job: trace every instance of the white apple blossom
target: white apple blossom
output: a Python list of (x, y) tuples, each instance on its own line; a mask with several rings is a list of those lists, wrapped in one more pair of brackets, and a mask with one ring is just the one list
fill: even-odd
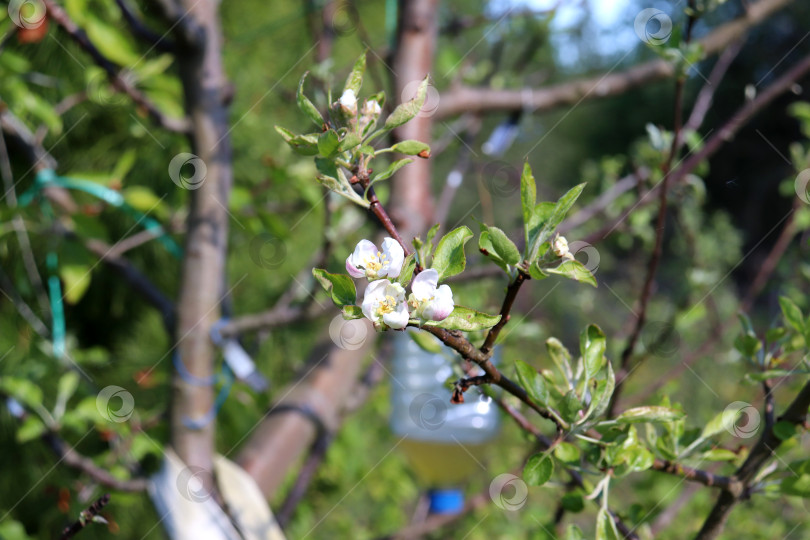
[(404, 260), (404, 250), (398, 242), (391, 238), (384, 238), (381, 251), (370, 241), (365, 239), (360, 241), (353, 252), (346, 260), (346, 269), (351, 276), (356, 278), (367, 277), (370, 281), (386, 277), (391, 278), (399, 277)]
[(340, 106), (344, 113), (350, 116), (354, 116), (357, 111), (357, 98), (354, 91), (351, 89), (346, 89), (340, 98), (339, 101)]
[(375, 118), (381, 114), (381, 108), (379, 104), (376, 100), (367, 100), (364, 104), (361, 110), (362, 115)]
[(434, 269), (427, 269), (418, 274), (414, 279), (411, 286), (412, 291), (408, 303), (414, 315), (419, 318), (436, 321), (441, 321), (448, 317), (454, 308), (454, 304), (452, 292), (449, 286), (445, 284), (437, 287), (438, 283), (438, 272)]
[(405, 299), (405, 289), (398, 283), (393, 283), (386, 279), (371, 282), (366, 289), (362, 305), (362, 313), (377, 327), (389, 327), (393, 329), (402, 329), (406, 327), (410, 317)]
[(557, 234), (554, 239), (552, 243), (552, 250), (556, 256), (570, 260), (574, 260), (574, 256), (570, 253), (568, 243), (566, 238)]

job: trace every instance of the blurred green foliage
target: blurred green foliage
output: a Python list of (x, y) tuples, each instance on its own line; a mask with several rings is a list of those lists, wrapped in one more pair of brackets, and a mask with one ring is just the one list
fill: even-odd
[[(40, 436), (47, 423), (78, 450), (120, 478), (155, 471), (169, 432), (166, 420), (172, 367), (170, 343), (158, 314), (78, 241), (95, 237), (111, 244), (133, 233), (131, 218), (87, 195), (76, 193), (82, 214), (60, 220), (77, 238), (60, 237), (36, 205), (20, 209), (0, 205), (0, 258), (3, 276), (47, 324), (23, 265), (10, 218), (22, 215), (41, 272), (46, 274), (45, 253), (55, 250), (65, 265), (91, 281), (66, 304), (69, 359), (53, 359), (48, 341), (39, 337), (5, 296), (0, 301), (0, 392), (14, 395), (34, 412), (23, 424), (0, 406), (0, 539), (51, 538), (103, 491), (73, 470), (60, 466)], [(335, 41), (331, 59), (312, 66), (313, 41), (308, 24), (316, 3), (246, 1), (222, 3), (226, 69), (236, 90), (232, 108), (235, 185), (232, 195), (228, 271), (234, 315), (269, 309), (299, 274), (310, 286), (308, 269), (326, 237), (335, 245), (327, 268), (337, 272), (358, 239), (373, 236), (374, 226), (363, 211), (328, 194), (314, 181), (315, 165), (290, 150), (272, 126), (303, 126), (307, 120), (292, 104), (300, 75), (310, 68), (316, 105), (326, 105), (325, 89), (340, 86), (358, 54), (370, 47), (366, 92), (390, 90), (384, 2), (355, 2), (363, 26), (348, 25)], [(793, 96), (780, 100), (672, 194), (663, 261), (648, 314), (650, 333), (643, 334), (637, 352), (647, 359), (629, 380), (625, 396), (641, 392), (716, 334), (724, 321), (735, 318), (741, 298), (778, 234), (773, 228), (792, 205), (794, 173), (808, 166), (809, 107)], [(125, 98), (113, 92), (100, 69), (52, 23), (39, 43), (19, 43), (5, 8), (0, 11), (0, 35), (10, 36), (0, 54), (0, 99), (33, 130), (42, 129), (44, 145), (59, 162), (58, 173), (91, 180), (121, 191), (129, 203), (162, 221), (180, 242), (188, 197), (170, 181), (166, 170), (172, 155), (189, 150), (183, 137), (163, 132)], [(588, 182), (577, 207), (583, 207), (639, 167), (652, 171), (638, 189), (649, 189), (661, 180), (659, 167), (671, 126), (672, 85), (667, 81), (573, 108), (521, 117), (519, 138), (502, 158), (488, 158), (477, 150), (502, 117), (484, 117), (470, 172), (452, 207), (447, 229), (464, 224), (477, 231), (476, 218), (520, 238), (519, 165), (527, 152), (538, 183), (538, 200), (555, 200), (574, 185)], [(289, 536), (375, 538), (408, 524), (421, 490), (387, 427), (389, 381), (384, 381), (341, 429), (287, 531)], [(555, 278), (528, 284), (514, 311), (528, 314), (504, 341), (504, 367), (520, 361), (544, 370), (553, 364), (539, 344), (553, 335), (574, 351), (581, 329), (593, 322), (605, 332), (608, 359), (620, 357), (654, 237), (655, 205), (645, 205), (599, 244), (598, 290)], [(809, 312), (806, 231), (783, 257), (750, 316), (752, 328), (725, 332), (714, 347), (679, 378), (665, 384), (646, 404), (675, 403), (687, 415), (668, 433), (640, 427), (632, 433), (666, 452), (666, 444), (692, 444), (708, 422), (734, 400), (761, 405), (761, 391), (749, 375), (764, 366), (746, 335), (776, 334), (783, 324), (778, 297), (788, 297), (805, 315)], [(656, 56), (648, 47), (635, 47), (622, 59), (600, 53), (584, 22), (567, 37), (578, 45), (578, 62), (561, 62), (547, 18), (493, 17), (465, 30), (444, 32), (437, 49), (433, 82), (442, 91), (454, 80), (503, 88), (547, 84), (630, 65)], [(237, 383), (217, 418), (217, 447), (231, 457), (283, 388), (307, 370), (306, 355), (333, 315), (248, 337), (245, 344), (273, 386), (263, 395)], [(68, 0), (63, 7), (107, 56), (125, 66), (136, 85), (170, 117), (182, 113), (182, 93), (172, 58), (132, 39), (113, 0)], [(716, 105), (700, 134), (716, 128), (743, 102), (743, 85), (773, 80), (783, 54), (794, 60), (806, 47), (789, 52), (810, 20), (810, 8), (799, 3), (753, 32), (716, 96)], [(611, 485), (611, 504), (643, 533), (677, 501), (683, 508), (658, 538), (683, 538), (695, 532), (716, 494), (706, 487), (678, 501), (688, 488), (679, 478), (647, 472), (628, 475)], [(803, 461), (791, 483), (772, 482), (734, 513), (726, 528), (726, 538), (778, 538), (801, 534), (807, 513), (806, 465)], [(474, 511), (434, 537), (501, 538), (549, 538), (565, 477), (557, 473), (545, 487), (531, 488), (524, 511), (506, 512), (490, 505)], [(159, 519), (146, 495), (115, 493), (105, 512), (113, 525), (88, 527), (82, 538), (162, 538)], [(533, 445), (516, 426), (508, 421), (481, 474), (469, 479), (468, 494), (484, 491), (495, 475), (520, 468)], [(155, 241), (130, 250), (126, 257), (172, 299), (176, 297), (180, 264)], [(499, 278), (454, 284), (455, 296), (476, 309), (497, 313), (505, 280)], [(107, 422), (96, 406), (96, 394), (107, 385), (121, 385), (131, 393), (137, 406), (129, 422)], [(562, 500), (567, 518), (592, 537), (596, 510), (574, 489)], [(633, 190), (613, 201), (604, 214), (567, 235), (570, 242), (602, 229), (638, 199)], [(436, 194), (463, 144), (451, 137), (446, 150), (433, 156)], [(485, 2), (442, 2), (441, 21), (446, 26), (461, 13), (477, 14), (496, 9)], [(23, 155), (10, 146), (17, 195), (32, 187), (33, 175)], [(794, 436), (779, 449), (779, 461), (792, 462), (806, 457), (807, 441)], [(712, 63), (707, 60), (688, 72), (687, 103), (692, 101)], [(776, 409), (781, 410), (799, 386), (800, 374), (779, 385)], [(161, 33), (166, 30), (150, 2), (138, 4), (147, 23)], [(706, 27), (733, 17), (739, 8), (728, 3), (706, 18)], [(723, 432), (712, 440), (728, 450), (749, 442)], [(84, 91), (87, 98), (59, 115), (55, 105)], [(795, 219), (800, 232), (810, 227), (810, 210), (800, 204)], [(741, 457), (727, 454), (715, 471), (727, 475)], [(785, 350), (802, 351), (801, 331), (794, 329)], [(468, 268), (484, 265), (483, 257), (469, 253)], [(628, 27), (641, 4), (626, 7)], [(447, 126), (439, 122), (434, 135), (444, 137)], [(655, 327), (670, 332), (661, 345)], [(768, 358), (767, 369), (778, 368), (780, 358)], [(325, 206), (334, 211), (327, 226)], [(63, 270), (66, 289), (74, 283)], [(282, 503), (284, 490), (271, 505)]]

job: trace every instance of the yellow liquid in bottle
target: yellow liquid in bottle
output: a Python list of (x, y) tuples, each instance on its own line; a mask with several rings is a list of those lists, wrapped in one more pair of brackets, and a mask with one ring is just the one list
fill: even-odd
[(456, 486), (462, 483), (470, 476), (484, 471), (483, 466), (485, 454), (489, 443), (442, 443), (405, 439), (400, 445), (417, 477), (425, 487), (443, 487)]

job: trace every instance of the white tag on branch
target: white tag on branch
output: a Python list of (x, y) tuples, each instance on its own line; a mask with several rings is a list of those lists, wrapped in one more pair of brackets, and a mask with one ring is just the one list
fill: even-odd
[(261, 373), (256, 370), (255, 364), (249, 355), (235, 339), (225, 339), (222, 346), (224, 358), (230, 368), (238, 379), (248, 384), (254, 390), (258, 392), (264, 391), (268, 387), (268, 382)]

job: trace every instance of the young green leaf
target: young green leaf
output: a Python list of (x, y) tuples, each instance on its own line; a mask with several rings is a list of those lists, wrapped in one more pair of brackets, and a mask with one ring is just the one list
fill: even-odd
[(339, 152), (344, 152), (352, 149), (361, 143), (361, 139), (358, 135), (353, 132), (348, 132), (340, 142), (338, 149)]
[(397, 106), (387, 119), (384, 125), (384, 130), (391, 130), (409, 121), (417, 115), (424, 104), (426, 96), (429, 79), (426, 77), (420, 84), (413, 99)]
[(415, 255), (416, 254), (412, 253), (405, 258), (400, 274), (395, 280), (405, 287), (411, 281), (416, 264)]
[(605, 360), (604, 355), (606, 348), (606, 340), (604, 332), (598, 326), (591, 324), (583, 330), (580, 336), (580, 341), (581, 353), (583, 357), (586, 375), (588, 379), (592, 379), (602, 367)]
[(657, 423), (669, 423), (680, 419), (684, 417), (684, 413), (680, 411), (666, 407), (660, 406), (643, 406), (626, 410), (616, 418), (616, 422), (629, 424), (646, 422)]
[(534, 178), (528, 161), (525, 161), (523, 171), (521, 177), (521, 198), (524, 227), (526, 246), (528, 246), (530, 238), (529, 233), (529, 227), (533, 217), (534, 209), (536, 202), (536, 183)]
[(409, 158), (399, 160), (395, 161), (388, 166), (385, 170), (374, 174), (371, 178), (371, 184), (390, 178), (394, 173), (404, 166), (413, 161), (413, 160)]
[(542, 273), (549, 274), (561, 275), (573, 280), (586, 283), (595, 287), (597, 287), (597, 283), (595, 278), (591, 272), (581, 263), (575, 260), (564, 260), (560, 265), (555, 268), (542, 268)]
[(541, 486), (550, 480), (554, 470), (554, 463), (552, 458), (545, 454), (539, 453), (531, 456), (524, 467), (523, 472), (523, 478), (526, 483), (531, 486)]
[(306, 114), (316, 125), (319, 129), (324, 126), (324, 120), (320, 113), (308, 98), (304, 95), (303, 90), (304, 83), (309, 72), (305, 72), (300, 81), (297, 92), (297, 104), (300, 110)]
[(342, 309), (342, 314), (344, 319), (347, 320), (359, 319), (364, 317), (362, 310), (359, 306), (353, 305), (345, 305)]
[(570, 353), (564, 345), (556, 338), (553, 337), (546, 340), (546, 347), (548, 352), (555, 364), (566, 380), (571, 381), (573, 378), (573, 371), (570, 364), (571, 357)]
[(781, 296), (779, 299), (779, 303), (785, 319), (788, 324), (801, 334), (804, 334), (805, 330), (804, 318), (800, 308), (790, 299), (787, 297)]
[(318, 154), (318, 134), (296, 135), (290, 131), (280, 126), (275, 125), (276, 130), (293, 150), (302, 155), (312, 156)]
[(564, 420), (573, 423), (579, 419), (579, 411), (582, 410), (583, 406), (581, 401), (574, 390), (569, 390), (565, 395), (559, 405), (560, 412)]
[(515, 266), (521, 259), (521, 255), (518, 249), (502, 230), (496, 227), (486, 227), (489, 234), (489, 240), (498, 257), (508, 264)]
[(485, 225), (481, 224), (482, 231), (479, 236), (479, 250), (489, 259), (505, 271), (508, 271), (508, 265), (502, 258), (498, 256), (497, 252), (491, 240), (490, 234)]
[(466, 263), (466, 259), (464, 251), (464, 245), (473, 235), (469, 228), (465, 226), (461, 226), (443, 236), (439, 242), (433, 257), (432, 267), (438, 271), (440, 281), (448, 277), (459, 274), (465, 269)]
[(539, 248), (541, 244), (551, 237), (552, 233), (562, 221), (567, 213), (576, 201), (584, 188), (584, 183), (576, 186), (570, 190), (559, 199), (556, 204), (553, 211), (535, 237), (531, 239), (531, 246), (529, 250), (527, 260), (532, 261), (537, 257)]
[(327, 158), (331, 157), (337, 152), (340, 142), (339, 137), (336, 131), (329, 129), (321, 134), (318, 139), (318, 152), (322, 157)]
[(407, 140), (394, 144), (391, 148), (396, 152), (408, 155), (418, 155), (425, 158), (430, 156), (430, 147), (428, 144), (415, 140)]
[(531, 399), (541, 406), (546, 407), (549, 401), (549, 392), (544, 379), (535, 369), (524, 361), (518, 360), (516, 363), (516, 370), (519, 382), (525, 389)]
[(366, 67), (366, 52), (364, 52), (356, 61), (351, 72), (347, 78), (343, 91), (352, 90), (356, 96), (359, 95), (359, 91), (361, 87)]
[(619, 534), (613, 519), (604, 507), (601, 507), (597, 514), (596, 530), (595, 535), (596, 540), (618, 540), (623, 537), (619, 535)]
[(428, 321), (423, 323), (423, 326), (433, 326), (450, 330), (473, 331), (487, 329), (495, 325), (501, 319), (500, 315), (490, 315), (465, 307), (456, 305), (454, 309), (448, 317), (441, 321)]
[(332, 274), (322, 269), (314, 268), (312, 271), (313, 275), (321, 285), (330, 295), (334, 303), (339, 307), (353, 305), (356, 301), (356, 291), (354, 283), (349, 275), (341, 274)]

